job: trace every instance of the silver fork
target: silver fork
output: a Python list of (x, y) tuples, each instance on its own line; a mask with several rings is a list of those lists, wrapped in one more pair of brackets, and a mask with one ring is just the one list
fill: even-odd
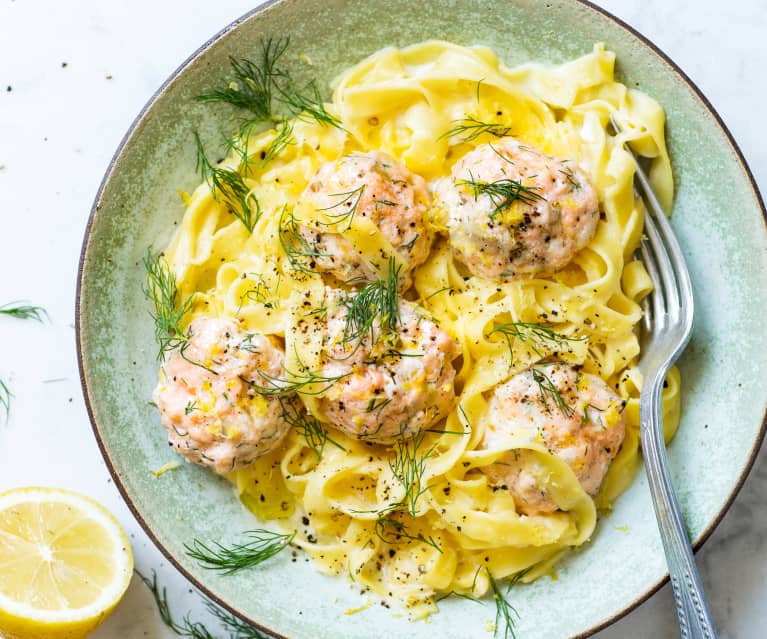
[[(641, 258), (654, 284), (654, 291), (644, 300), (643, 345), (639, 366), (644, 379), (640, 400), (640, 431), (645, 468), (671, 580), (682, 639), (717, 639), (717, 634), (670, 476), (662, 428), (661, 397), (665, 376), (689, 341), (692, 330), (694, 305), (690, 277), (682, 252), (667, 217), (635, 155), (626, 144), (625, 149), (633, 156), (636, 167), (635, 179), (646, 205), (645, 234), (640, 246)], [(622, 129), (611, 115), (611, 123), (617, 134)]]

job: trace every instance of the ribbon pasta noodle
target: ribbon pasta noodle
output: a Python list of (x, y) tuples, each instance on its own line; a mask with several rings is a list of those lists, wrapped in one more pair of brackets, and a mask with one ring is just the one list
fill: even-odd
[[(301, 195), (322, 164), (356, 152), (383, 151), (429, 182), (448, 176), (455, 163), (482, 144), (499, 140), (491, 135), (446, 136), (458, 121), (498, 122), (516, 139), (550, 156), (571, 159), (588, 173), (600, 205), (598, 228), (590, 244), (553, 275), (500, 280), (475, 277), (457, 262), (436, 212), (432, 221), (434, 240), (428, 259), (412, 271), (412, 287), (404, 296), (429, 316), (457, 343), (455, 400), (444, 420), (410, 440), (387, 445), (361, 440), (331, 427), (318, 456), (298, 427), (290, 430), (278, 447), (228, 475), (245, 505), (262, 520), (275, 520), (298, 532), (293, 541), (307, 552), (324, 572), (346, 575), (384, 597), (400, 600), (417, 618), (435, 610), (434, 596), (455, 591), (477, 597), (488, 591), (491, 581), (524, 571), (524, 582), (549, 572), (563, 553), (591, 539), (598, 516), (631, 483), (639, 464), (639, 392), (643, 381), (637, 367), (640, 301), (653, 287), (644, 266), (633, 257), (643, 229), (643, 206), (633, 189), (634, 164), (622, 146), (627, 142), (649, 162), (652, 185), (668, 210), (673, 198), (673, 182), (664, 137), (664, 112), (654, 100), (614, 80), (614, 55), (598, 43), (590, 54), (559, 66), (523, 65), (508, 69), (490, 49), (430, 41), (400, 49), (383, 49), (342, 74), (335, 82), (332, 102), (325, 107), (340, 121), (342, 129), (301, 117), (292, 121), (292, 138), (266, 166), (253, 164), (244, 179), (263, 212), (250, 233), (203, 184), (190, 196), (181, 226), (165, 253), (182, 297), (192, 296), (191, 318), (210, 315), (237, 318), (247, 331), (258, 331), (285, 346), (285, 371), (316, 368), (321, 344), (300, 338), (305, 308), (321, 307), (326, 285), (320, 273), (292, 268), (280, 236), (289, 216), (321, 226), (337, 222), (333, 211), (309, 206)], [(625, 438), (595, 496), (586, 492), (568, 463), (526, 432), (511, 433), (502, 452), (481, 446), (490, 422), (488, 393), (511, 377), (552, 356), (602, 379), (624, 402)], [(521, 512), (511, 492), (490, 484), (486, 470), (508, 451), (518, 451), (531, 461), (556, 510), (531, 514)], [(388, 262), (400, 266), (403, 256), (368, 218), (352, 215), (343, 236), (382, 279)], [(505, 322), (532, 323), (554, 320), (558, 332), (572, 339), (556, 344), (504, 338), (492, 329)], [(662, 398), (667, 441), (673, 436), (679, 417), (679, 373), (672, 368)], [(401, 481), (395, 455), (405, 455), (420, 468), (416, 484), (407, 486)], [(312, 415), (323, 418), (315, 379), (297, 395)], [(251, 135), (248, 153), (261, 157), (279, 133), (274, 130)], [(611, 113), (622, 123), (620, 135), (608, 131)], [(222, 165), (236, 170), (238, 160), (232, 155)]]

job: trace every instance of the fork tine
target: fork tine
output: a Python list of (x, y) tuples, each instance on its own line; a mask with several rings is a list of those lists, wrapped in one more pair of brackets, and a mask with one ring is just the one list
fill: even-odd
[(647, 241), (642, 239), (640, 245), (640, 251), (641, 259), (653, 283), (653, 289), (643, 301), (642, 306), (644, 312), (643, 319), (643, 327), (647, 334), (651, 334), (654, 319), (663, 317), (665, 306), (661, 284), (655, 261)]
[(679, 306), (670, 305), (676, 318), (684, 313), (686, 317), (692, 317), (692, 288), (689, 273), (680, 246), (666, 214), (656, 196), (643, 169), (635, 161), (637, 180), (643, 192), (644, 198), (648, 205), (649, 210), (656, 223), (655, 226), (663, 242), (678, 283), (678, 290)]

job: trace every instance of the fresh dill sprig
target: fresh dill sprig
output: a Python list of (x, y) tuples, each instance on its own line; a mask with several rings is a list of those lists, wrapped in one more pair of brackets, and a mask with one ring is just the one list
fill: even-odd
[(282, 38), (275, 40), (270, 38), (261, 42), (260, 58), (257, 63), (249, 60), (230, 57), (230, 62), (234, 79), (227, 86), (196, 97), (198, 101), (210, 102), (214, 101), (225, 102), (233, 106), (246, 109), (253, 113), (256, 121), (262, 122), (272, 118), (272, 103), (273, 91), (276, 79), (287, 77), (287, 73), (276, 66), (289, 45), (289, 38)]
[[(295, 392), (306, 395), (319, 395), (325, 392), (334, 384), (351, 375), (352, 371), (336, 376), (326, 376), (320, 373), (301, 366), (300, 372), (291, 372), (285, 368), (286, 378), (274, 376), (262, 370), (258, 371), (258, 375), (262, 378), (263, 384), (241, 377), (239, 378), (261, 396), (285, 396)], [(319, 389), (307, 390), (308, 386), (319, 385), (323, 386)]]
[(187, 343), (188, 338), (184, 331), (183, 324), (184, 318), (191, 309), (193, 300), (193, 294), (181, 300), (177, 285), (175, 275), (164, 259), (162, 254), (153, 257), (150, 246), (143, 261), (147, 276), (147, 281), (143, 287), (144, 296), (153, 303), (154, 310), (151, 314), (155, 324), (155, 338), (159, 346), (158, 358), (161, 362), (166, 353)]
[(527, 570), (522, 571), (511, 577), (504, 592), (488, 568), (486, 566), (486, 570), (496, 606), (495, 629), (495, 634), (497, 635), (503, 621), (503, 635), (504, 639), (516, 639), (516, 632), (515, 625), (516, 621), (519, 617), (519, 613), (509, 602), (507, 598), (511, 589), (520, 581), (522, 577), (526, 574)]
[(209, 600), (205, 600), (205, 604), (209, 612), (221, 622), (229, 634), (229, 639), (271, 639), (257, 630), (256, 629), (227, 611), (221, 608)]
[(491, 220), (517, 201), (530, 205), (534, 204), (538, 201), (545, 201), (544, 197), (538, 193), (539, 187), (528, 187), (515, 180), (505, 178), (491, 182), (476, 180), (470, 172), (469, 179), (456, 181), (456, 185), (469, 187), (472, 191), (475, 200), (481, 195), (488, 195), (494, 207), (494, 211), (490, 214)]
[(331, 126), (343, 131), (340, 121), (326, 110), (322, 96), (314, 80), (307, 84), (302, 92), (289, 83), (282, 85), (275, 85), (277, 91), (276, 98), (294, 112), (299, 119), (312, 118), (323, 127)]
[(424, 485), (423, 478), (426, 468), (426, 460), (432, 456), (436, 444), (432, 445), (427, 451), (420, 451), (425, 434), (421, 432), (410, 440), (398, 439), (394, 447), (394, 457), (388, 462), (393, 475), (402, 486), (404, 490), (404, 494), (402, 498), (397, 504), (393, 504), (391, 508), (401, 507), (413, 517), (417, 515), (419, 498), (428, 490), (428, 486)]
[(330, 197), (340, 197), (341, 199), (335, 204), (331, 206), (319, 209), (321, 211), (329, 211), (344, 206), (346, 210), (341, 209), (341, 212), (337, 214), (327, 214), (333, 220), (328, 225), (338, 225), (345, 222), (346, 226), (343, 231), (348, 230), (351, 226), (355, 214), (366, 185), (361, 186), (349, 192), (331, 194)]
[(430, 535), (426, 537), (421, 533), (414, 535), (410, 533), (406, 525), (398, 519), (389, 515), (393, 512), (401, 512), (399, 511), (384, 511), (378, 515), (376, 520), (374, 529), (376, 534), (383, 542), (394, 546), (404, 540), (423, 543), (434, 548), (442, 555), (443, 551), (438, 542)]
[(0, 379), (0, 407), (2, 407), (5, 413), (5, 420), (8, 420), (10, 411), (11, 399), (13, 395), (4, 380)]
[(0, 314), (24, 320), (31, 319), (42, 323), (48, 315), (47, 311), (43, 308), (39, 306), (35, 306), (24, 304), (20, 302), (11, 302), (0, 307)]
[(316, 258), (326, 256), (326, 254), (319, 252), (315, 246), (301, 233), (301, 227), (292, 210), (285, 205), (280, 216), (278, 235), (279, 243), (292, 269), (296, 271), (307, 273), (314, 273), (314, 262)]
[(256, 529), (245, 533), (250, 540), (244, 543), (236, 543), (229, 547), (223, 545), (215, 541), (208, 545), (196, 539), (190, 544), (184, 544), (187, 555), (196, 560), (205, 568), (231, 574), (243, 569), (255, 566), (274, 556), (287, 547), (295, 536), (296, 532), (284, 534), (262, 529)]
[(222, 201), (233, 215), (252, 233), (254, 227), (262, 215), (262, 211), (257, 198), (251, 189), (245, 182), (243, 176), (235, 170), (222, 168), (213, 166), (207, 158), (198, 133), (194, 132), (197, 149), (197, 161), (196, 168), (200, 173), (202, 178), (208, 185), (215, 200)]
[(273, 160), (277, 157), (289, 146), (294, 144), (293, 135), (293, 131), (294, 127), (293, 123), (284, 118), (280, 123), (275, 136), (263, 153), (260, 166), (264, 168)]
[(569, 417), (574, 416), (574, 409), (566, 403), (559, 390), (547, 374), (538, 368), (532, 366), (531, 371), (534, 382), (537, 384), (540, 396), (544, 406), (548, 411), (548, 402), (551, 401), (557, 406), (564, 416)]
[(508, 322), (495, 327), (487, 334), (490, 336), (497, 333), (503, 335), (507, 343), (511, 359), (513, 365), (513, 357), (512, 338), (518, 339), (522, 342), (529, 343), (534, 353), (540, 357), (544, 356), (538, 346), (546, 344), (561, 347), (567, 342), (586, 340), (586, 336), (572, 337), (554, 331), (551, 327), (536, 323), (524, 322)]
[[(212, 634), (201, 622), (192, 622), (188, 612), (181, 622), (174, 620), (167, 598), (167, 589), (159, 586), (156, 574), (153, 570), (152, 580), (138, 573), (141, 579), (149, 589), (153, 596), (163, 623), (178, 636), (190, 639), (219, 639), (217, 635)], [(205, 600), (205, 604), (208, 610), (223, 626), (225, 631), (228, 635), (228, 639), (269, 639), (253, 627), (217, 606), (209, 600)]]
[(462, 141), (467, 142), (473, 141), (482, 135), (486, 133), (499, 138), (510, 135), (511, 128), (498, 123), (486, 122), (481, 121), (471, 116), (467, 116), (465, 119), (454, 120), (455, 126), (438, 137), (437, 140), (453, 137), (461, 136)]
[(299, 403), (294, 400), (280, 397), (281, 415), (282, 419), (296, 430), (305, 439), (307, 446), (314, 452), (319, 462), (327, 442), (344, 451), (344, 447), (329, 436), (328, 431), (321, 422), (300, 408)]
[(360, 345), (369, 335), (372, 342), (376, 342), (376, 323), (382, 332), (394, 332), (400, 322), (399, 309), (399, 292), (398, 288), (401, 265), (397, 267), (394, 258), (389, 257), (386, 280), (377, 280), (366, 284), (355, 294), (341, 301), (347, 310), (347, 315), (343, 335), (343, 343), (356, 342)]

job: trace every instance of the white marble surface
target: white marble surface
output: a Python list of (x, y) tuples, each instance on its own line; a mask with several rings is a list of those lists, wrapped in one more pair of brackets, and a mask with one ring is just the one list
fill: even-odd
[[(255, 1), (145, 0), (0, 0), (0, 303), (25, 298), (49, 309), (51, 320), (43, 325), (0, 318), (0, 377), (9, 381), (14, 396), (9, 424), (0, 424), (0, 490), (27, 485), (57, 485), (90, 494), (111, 508), (131, 535), (138, 569), (146, 574), (155, 568), (168, 588), (175, 609), (182, 613), (191, 608), (202, 615), (200, 599), (151, 544), (120, 499), (96, 447), (81, 395), (76, 365), (73, 324), (75, 279), (81, 240), (91, 203), (105, 168), (122, 135), (150, 95), (176, 66), (210, 35), (251, 8)], [(767, 120), (762, 116), (767, 98), (763, 72), (767, 65), (767, 13), (764, 0), (599, 0), (599, 4), (640, 30), (677, 61), (712, 101), (740, 144), (763, 190), (767, 190)], [(722, 637), (757, 638), (767, 636), (767, 521), (764, 493), (767, 489), (767, 454), (763, 450), (749, 479), (727, 516), (697, 557)], [(161, 623), (146, 588), (135, 579), (121, 607), (94, 636), (98, 639), (168, 638), (173, 636)], [(599, 639), (678, 637), (669, 588), (664, 588), (636, 611), (598, 635)]]

